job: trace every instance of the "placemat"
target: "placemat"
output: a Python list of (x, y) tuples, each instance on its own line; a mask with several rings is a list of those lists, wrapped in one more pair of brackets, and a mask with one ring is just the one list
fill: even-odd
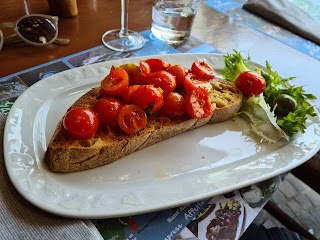
[[(22, 239), (25, 240), (67, 240), (71, 239), (88, 240), (99, 240), (103, 239), (98, 231), (91, 222), (86, 223), (85, 221), (59, 217), (46, 212), (34, 206), (25, 200), (16, 190), (9, 178), (5, 166), (4, 160), (3, 147), (1, 147), (0, 150), (0, 225), (1, 239), (12, 240)], [(6, 119), (4, 115), (0, 113), (0, 145), (3, 146), (3, 133)]]
[[(274, 39), (316, 59), (320, 60), (320, 46), (314, 42), (306, 39), (301, 36), (265, 19), (257, 15), (243, 9), (243, 5), (248, 1), (242, 0), (230, 0), (220, 1), (204, 0), (204, 4), (222, 13), (244, 25), (253, 29)], [(313, 18), (316, 22), (320, 23), (320, 0), (308, 1), (310, 0), (288, 0), (291, 4), (303, 10), (307, 14)]]

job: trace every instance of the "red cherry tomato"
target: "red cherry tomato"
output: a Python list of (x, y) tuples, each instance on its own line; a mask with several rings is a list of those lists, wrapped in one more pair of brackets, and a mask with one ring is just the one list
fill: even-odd
[(132, 95), (131, 100), (132, 103), (140, 107), (148, 113), (154, 113), (160, 109), (163, 103), (163, 91), (161, 88), (157, 88), (152, 85), (140, 85)]
[(112, 97), (106, 97), (104, 98), (100, 98), (95, 104), (93, 108), (93, 109), (97, 114), (99, 118), (99, 125), (102, 127), (106, 127), (108, 126), (112, 128), (118, 128), (118, 116), (120, 111), (123, 106), (123, 104), (118, 100)]
[(176, 81), (174, 76), (170, 73), (166, 71), (162, 70), (163, 71), (158, 71), (151, 74), (150, 75), (149, 84), (151, 84), (155, 86), (155, 87), (159, 87), (167, 94), (173, 91), (176, 87)]
[(133, 81), (130, 80), (130, 85), (144, 85), (148, 84), (150, 76), (149, 74), (146, 74), (142, 72), (140, 72), (136, 75), (135, 79), (131, 80)]
[(173, 75), (176, 79), (176, 88), (182, 88), (184, 83), (184, 81), (186, 74), (186, 69), (180, 65), (173, 65), (175, 66), (171, 66), (167, 71)]
[(264, 90), (266, 86), (266, 82), (264, 78), (259, 73), (250, 71), (245, 71), (247, 72), (242, 72), (237, 78), (235, 82), (236, 87), (241, 90), (246, 97), (256, 96), (262, 93)]
[(119, 67), (113, 70), (102, 80), (101, 85), (102, 89), (108, 94), (114, 96), (120, 96), (123, 92), (129, 85), (129, 75), (123, 68)]
[(167, 70), (170, 66), (171, 65), (167, 62), (163, 60), (155, 58), (153, 58), (145, 60), (146, 63), (148, 63), (151, 69), (151, 72), (154, 72), (163, 70)]
[(99, 92), (99, 98), (106, 97), (110, 96), (101, 88)]
[(140, 69), (142, 73), (147, 75), (151, 73), (151, 68), (149, 64), (145, 61), (143, 61), (141, 60), (139, 64)]
[(187, 95), (185, 101), (186, 105), (186, 109), (189, 115), (193, 118), (199, 119), (209, 117), (212, 113), (212, 106), (210, 101), (208, 92), (204, 89), (200, 88), (195, 89), (192, 93)]
[(162, 114), (163, 114), (170, 117), (180, 117), (185, 116), (187, 112), (186, 113), (185, 101), (184, 97), (182, 94), (175, 92), (171, 92), (164, 98), (163, 105), (160, 110)]
[(119, 67), (123, 68), (128, 74), (129, 76), (129, 82), (131, 86), (132, 84), (135, 80), (136, 76), (140, 73), (140, 69), (139, 66), (138, 66), (133, 63), (126, 63), (128, 64), (123, 64)]
[(132, 96), (134, 92), (138, 89), (140, 85), (131, 85), (133, 86), (129, 86), (124, 92), (122, 96), (122, 99), (123, 103), (127, 104), (131, 104), (132, 102)]
[(194, 74), (193, 73), (189, 73), (185, 76), (184, 83), (184, 89), (187, 94), (189, 94), (193, 91), (198, 88), (202, 88), (208, 91), (209, 91), (212, 89), (212, 85), (208, 81), (204, 81)]
[(63, 126), (67, 133), (71, 136), (77, 139), (89, 139), (93, 137), (97, 130), (99, 124), (99, 120), (98, 116), (92, 109), (84, 107), (76, 107), (67, 112), (63, 119)]
[(216, 72), (212, 67), (202, 60), (196, 60), (192, 65), (191, 69), (193, 74), (194, 74), (203, 79), (208, 80), (209, 80), (215, 77), (216, 73)]
[(129, 134), (132, 134), (146, 127), (147, 122), (147, 118), (146, 114), (143, 109), (138, 106), (134, 105), (125, 105), (121, 110), (119, 114), (118, 121), (120, 128), (125, 132)]

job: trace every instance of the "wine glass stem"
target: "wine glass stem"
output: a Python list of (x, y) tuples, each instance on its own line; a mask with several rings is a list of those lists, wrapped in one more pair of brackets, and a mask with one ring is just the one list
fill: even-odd
[(128, 14), (129, 0), (121, 0), (121, 27), (120, 34), (119, 32), (120, 37), (124, 37), (129, 35), (128, 28)]

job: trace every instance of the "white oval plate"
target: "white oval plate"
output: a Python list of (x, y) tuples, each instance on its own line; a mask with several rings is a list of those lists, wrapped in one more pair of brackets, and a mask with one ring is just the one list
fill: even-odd
[[(111, 66), (130, 62), (139, 63), (140, 58), (132, 58), (95, 64), (73, 69), (59, 73), (38, 82), (25, 91), (15, 102), (7, 118), (4, 136), (4, 154), (7, 171), (12, 182), (19, 192), (29, 201), (40, 208), (58, 215), (79, 218), (106, 218), (139, 214), (174, 207), (205, 199), (256, 183), (293, 169), (313, 156), (320, 149), (320, 136), (319, 117), (310, 119), (305, 133), (288, 142), (280, 142), (271, 145), (260, 143), (250, 135), (249, 124), (239, 117), (222, 123), (209, 125), (193, 130), (143, 149), (106, 166), (81, 172), (62, 174), (50, 172), (43, 160), (47, 146), (58, 122), (72, 103), (78, 98), (93, 87), (98, 86), (100, 81), (106, 76)], [(189, 68), (194, 60), (201, 58), (205, 60), (219, 72), (224, 68), (224, 55), (208, 54), (178, 54), (161, 56), (165, 60), (173, 64), (180, 64)]]

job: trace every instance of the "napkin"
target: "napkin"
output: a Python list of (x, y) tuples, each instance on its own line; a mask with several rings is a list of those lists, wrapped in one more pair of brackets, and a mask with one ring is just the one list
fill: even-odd
[(319, 45), (320, 45), (320, 23), (317, 22), (310, 16), (301, 9), (295, 5), (287, 1), (283, 0), (249, 0), (243, 5), (243, 9), (247, 10), (268, 20), (273, 22), (278, 25)]
[(12, 240), (22, 239), (25, 240), (71, 240), (75, 239), (84, 240), (99, 240), (104, 239), (90, 221), (89, 224), (81, 220), (60, 217), (46, 212), (35, 207), (25, 200), (16, 190), (9, 179), (5, 166), (3, 154), (3, 134), (5, 123), (5, 118), (0, 112), (0, 193), (0, 227), (1, 239)]

